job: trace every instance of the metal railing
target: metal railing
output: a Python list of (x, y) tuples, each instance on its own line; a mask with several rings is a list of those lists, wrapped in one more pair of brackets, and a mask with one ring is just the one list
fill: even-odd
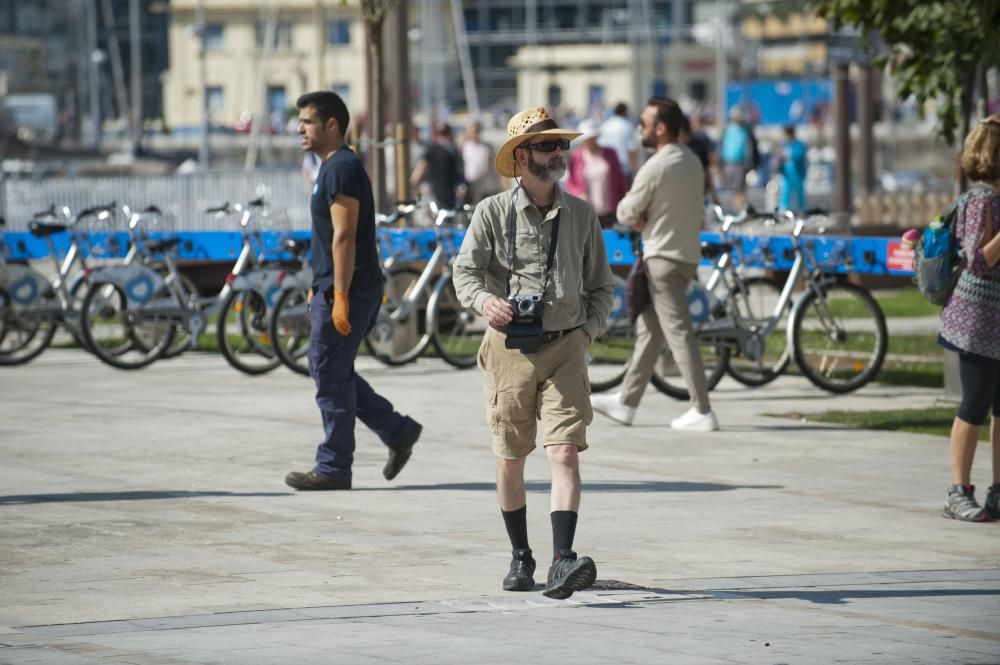
[(30, 179), (0, 180), (0, 213), (7, 221), (7, 231), (25, 231), (33, 213), (47, 208), (54, 203), (75, 210), (114, 201), (139, 210), (153, 204), (164, 210), (170, 229), (196, 231), (230, 230), (230, 224), (204, 212), (208, 208), (226, 202), (242, 202), (258, 196), (266, 196), (272, 210), (284, 210), (290, 229), (308, 229), (310, 225), (309, 207), (310, 189), (297, 168), (284, 170), (231, 171), (162, 176), (131, 176)]

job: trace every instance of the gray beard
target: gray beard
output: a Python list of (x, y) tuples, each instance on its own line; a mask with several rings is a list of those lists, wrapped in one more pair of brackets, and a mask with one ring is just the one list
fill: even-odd
[(555, 158), (548, 163), (544, 164), (538, 164), (530, 155), (527, 164), (528, 172), (534, 177), (546, 183), (554, 183), (561, 179), (565, 173), (567, 168), (565, 159), (563, 157)]

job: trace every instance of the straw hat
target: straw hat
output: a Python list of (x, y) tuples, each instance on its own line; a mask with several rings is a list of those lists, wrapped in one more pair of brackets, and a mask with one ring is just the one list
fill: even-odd
[(549, 136), (555, 139), (564, 138), (570, 140), (574, 139), (581, 134), (575, 131), (560, 129), (545, 109), (541, 107), (537, 107), (519, 112), (512, 117), (507, 125), (508, 139), (498, 150), (495, 160), (495, 168), (500, 175), (507, 177), (514, 177), (520, 175), (518, 166), (514, 158), (514, 152), (516, 148), (529, 139), (536, 136)]

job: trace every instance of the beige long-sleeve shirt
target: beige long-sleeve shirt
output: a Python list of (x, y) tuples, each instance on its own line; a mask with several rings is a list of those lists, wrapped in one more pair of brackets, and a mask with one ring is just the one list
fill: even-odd
[(631, 188), (616, 208), (619, 223), (632, 226), (645, 217), (646, 224), (641, 234), (643, 242), (643, 257), (663, 257), (687, 263), (698, 263), (701, 257), (699, 235), (704, 219), (704, 174), (701, 162), (689, 148), (672, 142), (654, 153), (640, 168), (635, 177)]
[[(511, 295), (541, 295), (553, 221), (559, 216), (559, 229), (554, 263), (543, 298), (542, 320), (545, 331), (563, 330), (581, 326), (592, 340), (605, 329), (613, 302), (612, 276), (597, 215), (591, 205), (557, 188), (552, 209), (543, 217), (523, 190), (518, 193), (516, 204), (516, 243), (514, 268), (511, 277)], [(509, 263), (507, 240), (508, 211), (514, 194), (509, 191), (485, 199), (478, 204), (453, 267), (453, 281), (461, 304), (482, 314), (485, 301), (491, 295), (504, 298)]]

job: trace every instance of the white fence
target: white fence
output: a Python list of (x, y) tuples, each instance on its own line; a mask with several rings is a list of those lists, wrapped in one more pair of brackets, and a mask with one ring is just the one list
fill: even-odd
[(179, 231), (234, 230), (233, 221), (205, 214), (205, 209), (226, 203), (243, 203), (263, 195), (274, 211), (284, 210), (291, 229), (308, 229), (310, 225), (309, 206), (310, 190), (299, 169), (196, 173), (190, 175), (54, 178), (33, 181), (28, 179), (0, 181), (0, 214), (7, 220), (7, 230), (25, 231), (33, 213), (46, 209), (51, 205), (68, 206), (72, 211), (113, 202), (139, 210), (153, 204), (165, 213), (168, 228)]

